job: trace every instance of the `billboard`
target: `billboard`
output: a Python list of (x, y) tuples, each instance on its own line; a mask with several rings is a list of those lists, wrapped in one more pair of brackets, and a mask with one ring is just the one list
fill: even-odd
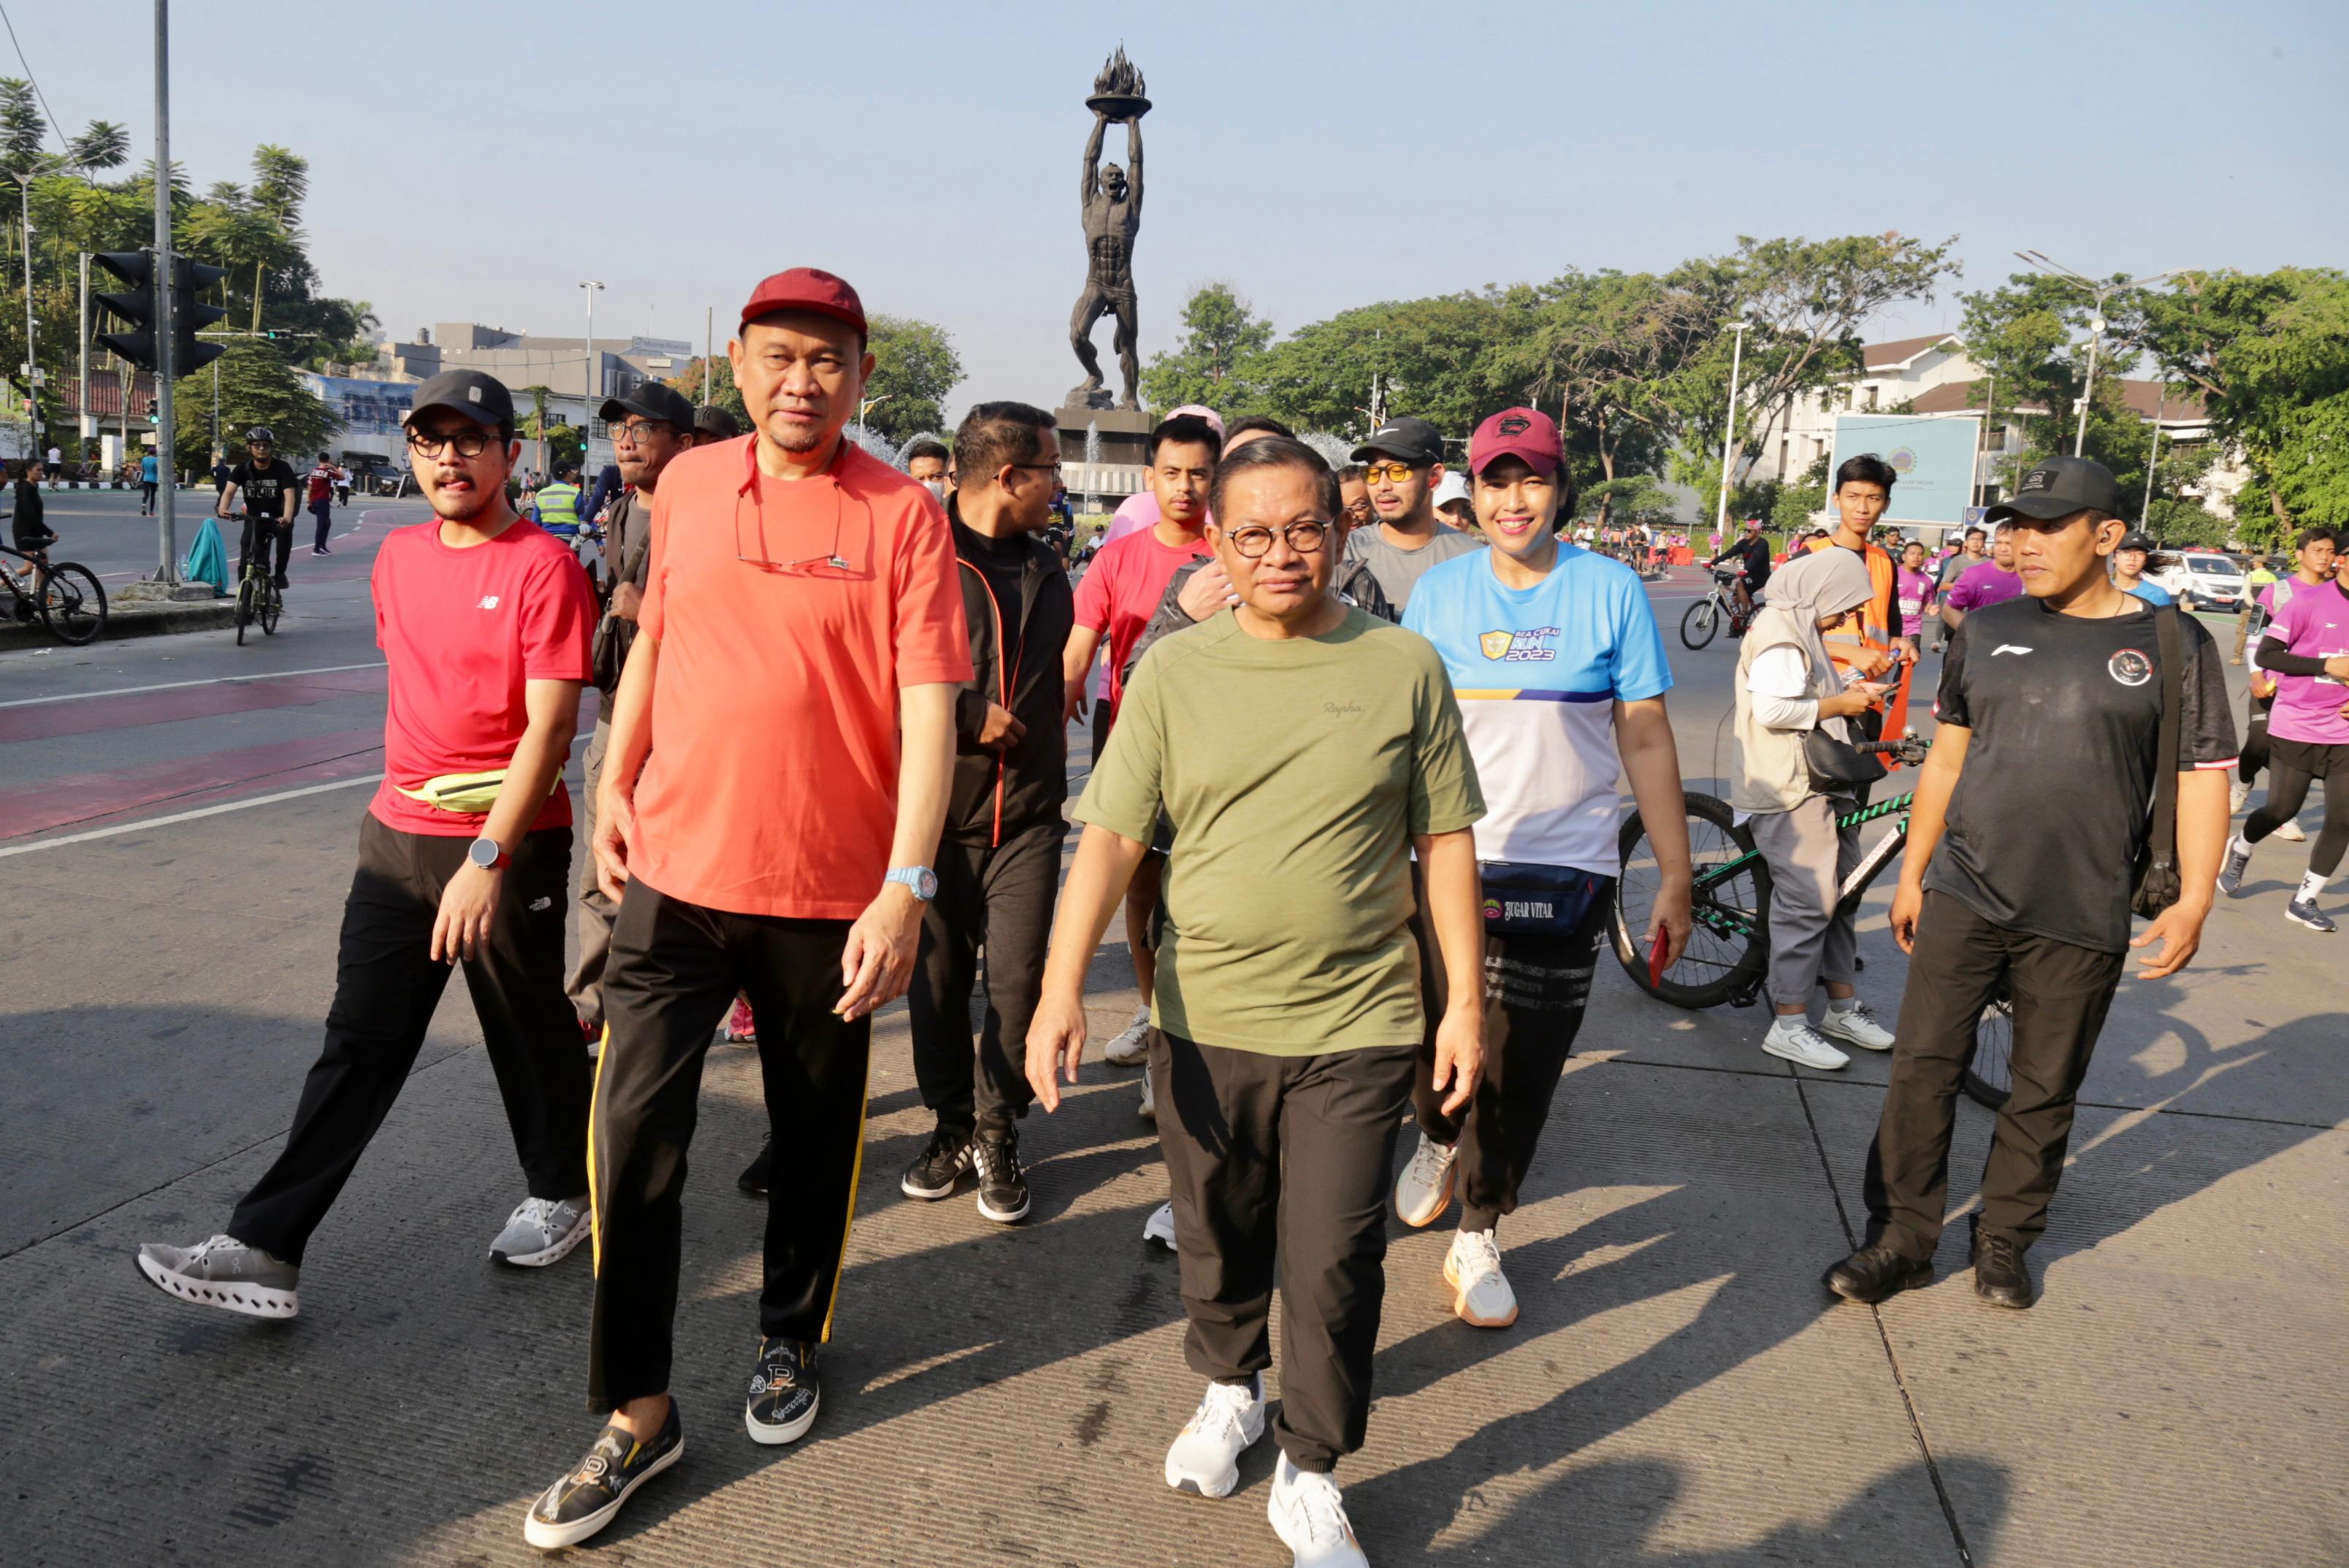
[(1977, 416), (1840, 414), (1837, 418), (1829, 475), (1850, 457), (1872, 452), (1888, 461), (1899, 475), (1883, 521), (1957, 527), (1975, 500), (1974, 482), (1982, 419)]

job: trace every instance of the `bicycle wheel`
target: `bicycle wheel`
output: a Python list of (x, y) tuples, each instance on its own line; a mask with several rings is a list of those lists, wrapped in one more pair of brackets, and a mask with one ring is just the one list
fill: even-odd
[(254, 614), (255, 586), (254, 580), (249, 576), (240, 583), (234, 617), (235, 639), (238, 645), (243, 645), (245, 640), (245, 631)]
[(274, 636), (282, 613), (283, 605), (282, 593), (272, 585), (260, 594), (259, 617), (264, 634)]
[(1680, 634), (1684, 645), (1692, 651), (1700, 650), (1710, 644), (1718, 630), (1720, 606), (1714, 598), (1709, 596), (1691, 605), (1682, 620)]
[(103, 629), (108, 614), (104, 590), (94, 573), (79, 563), (65, 562), (51, 566), (42, 595), (40, 611), (52, 634), (67, 645), (83, 645), (96, 639)]
[(1978, 1022), (1975, 1049), (1961, 1076), (1962, 1087), (1969, 1097), (1993, 1111), (2002, 1108), (2011, 1094), (2013, 1026), (2011, 996), (2002, 992), (1985, 1007)]
[(1731, 807), (1715, 797), (1689, 790), (1684, 797), (1693, 873), (1692, 926), (1687, 947), (1657, 984), (1650, 984), (1648, 954), (1642, 944), (1661, 881), (1640, 815), (1635, 810), (1620, 830), (1621, 869), (1613, 923), (1614, 944), (1619, 960), (1637, 985), (1660, 999), (1692, 1010), (1717, 1006), (1759, 986), (1767, 964), (1766, 919), (1771, 883), (1768, 869), (1745, 829), (1735, 826)]

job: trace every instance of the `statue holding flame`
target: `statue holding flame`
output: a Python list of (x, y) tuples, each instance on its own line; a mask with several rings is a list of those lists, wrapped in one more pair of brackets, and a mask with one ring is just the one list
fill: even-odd
[[(1128, 61), (1121, 46), (1096, 78), (1094, 93), (1086, 100), (1096, 119), (1083, 158), (1080, 201), (1088, 252), (1087, 281), (1071, 317), (1071, 346), (1087, 377), (1067, 397), (1071, 407), (1112, 407), (1091, 330), (1103, 315), (1114, 315), (1113, 346), (1123, 381), (1123, 397), (1115, 407), (1138, 409), (1137, 307), (1131, 259), (1143, 201), (1143, 148), (1139, 121), (1151, 107), (1142, 73)], [(1100, 163), (1106, 129), (1113, 122), (1127, 127), (1128, 168)]]

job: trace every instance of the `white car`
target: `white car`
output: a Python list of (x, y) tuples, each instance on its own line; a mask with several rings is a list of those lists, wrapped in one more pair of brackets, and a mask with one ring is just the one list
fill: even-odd
[(2232, 614), (2240, 610), (2247, 590), (2245, 568), (2230, 556), (2213, 551), (2199, 550), (2183, 552), (2178, 565), (2163, 574), (2161, 584), (2189, 608)]

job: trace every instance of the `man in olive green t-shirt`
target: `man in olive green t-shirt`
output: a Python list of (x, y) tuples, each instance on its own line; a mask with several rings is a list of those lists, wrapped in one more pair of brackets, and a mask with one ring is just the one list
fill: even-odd
[(1040, 1006), (1029, 1035), (1028, 1074), (1048, 1112), (1060, 1104), (1059, 1072), (1073, 1083), (1087, 1032), (1081, 989), (1087, 965), (1164, 810), (1176, 830), (1164, 889), (1167, 930), (1158, 949), (1149, 1062), (1158, 1086), (1158, 1126), (1173, 1194), (1190, 1367), (1211, 1380), (1205, 1399), (1166, 1455), (1165, 1478), (1175, 1488), (1222, 1497), (1237, 1484), (1238, 1454), (1263, 1433), (1275, 1254), (1282, 1261), (1286, 1356), (1270, 1519), (1294, 1551), (1351, 1539), (1330, 1470), (1364, 1439), (1383, 1285), (1383, 1195), (1424, 1032), (1409, 865), (1414, 848), (1423, 869), (1432, 934), (1449, 982), (1431, 1077), (1453, 1110), (1466, 1103), (1481, 1069), (1483, 937), (1471, 826), (1485, 811), (1444, 661), (1423, 638), (1341, 603), (1330, 589), (1345, 531), (1334, 476), (1309, 447), (1270, 437), (1228, 456), (1215, 478), (1207, 534), (1240, 604), (1164, 640), (1142, 659), (1075, 816), (1087, 825), (1061, 899)]

